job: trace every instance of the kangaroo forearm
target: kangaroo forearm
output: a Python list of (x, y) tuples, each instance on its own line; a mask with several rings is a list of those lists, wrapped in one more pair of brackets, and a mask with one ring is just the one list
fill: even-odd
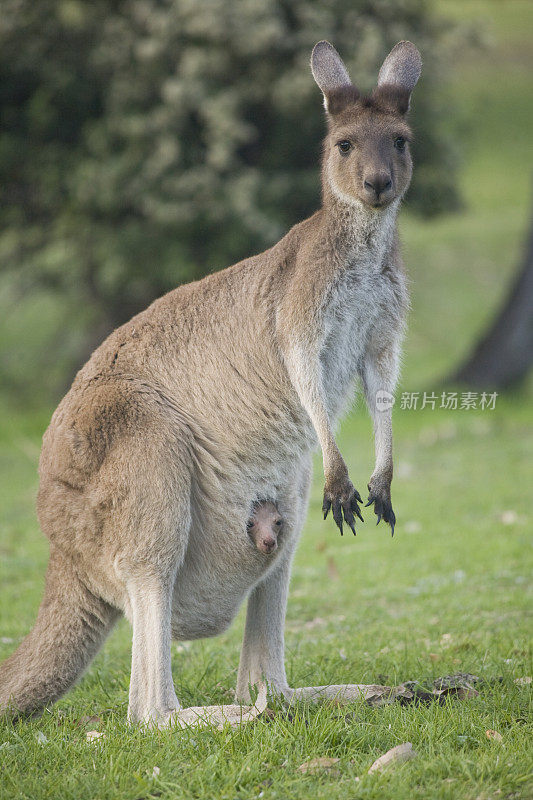
[(389, 484), (392, 479), (393, 464), (392, 406), (394, 401), (393, 394), (396, 384), (398, 369), (398, 342), (392, 342), (389, 346), (378, 353), (370, 352), (364, 366), (362, 377), (366, 401), (373, 421), (375, 444), (375, 466), (373, 476), (380, 476), (380, 480)]
[(393, 476), (393, 442), (391, 410), (387, 411), (377, 412), (374, 424), (375, 448), (375, 463), (374, 474), (383, 476), (390, 484)]
[(368, 484), (369, 494), (369, 504), (373, 504), (379, 522), (382, 518), (390, 524), (393, 534), (396, 520), (391, 501), (391, 485), (393, 474), (392, 406), (394, 401), (393, 393), (398, 371), (398, 339), (394, 337), (388, 346), (377, 351), (371, 348), (367, 356), (362, 373), (362, 378), (367, 404), (373, 420), (375, 447), (375, 467)]
[(310, 416), (313, 423), (322, 452), (324, 474), (327, 480), (329, 478), (339, 477), (347, 472), (346, 466), (337, 444), (326, 412), (324, 407), (321, 403), (320, 405), (311, 410)]
[(318, 347), (288, 346), (285, 353), (285, 361), (290, 379), (298, 395), (301, 404), (309, 416), (317, 437), (322, 452), (325, 477), (332, 476), (340, 471), (347, 470), (335, 440), (325, 401), (325, 397), (321, 381), (319, 366)]

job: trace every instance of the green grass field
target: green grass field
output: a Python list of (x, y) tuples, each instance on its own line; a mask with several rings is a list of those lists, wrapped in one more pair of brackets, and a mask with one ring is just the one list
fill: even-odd
[[(16, 724), (0, 722), (0, 798), (135, 799), (147, 798), (339, 798), (489, 800), (533, 797), (531, 718), (531, 686), (517, 680), (533, 675), (531, 644), (531, 503), (533, 434), (530, 384), (515, 394), (497, 398), (495, 410), (402, 410), (399, 400), (395, 408), (396, 475), (393, 489), (398, 525), (394, 540), (383, 525), (376, 528), (369, 514), (357, 537), (339, 537), (331, 521), (323, 523), (320, 512), (322, 474), (318, 459), (309, 515), (295, 563), (287, 619), (287, 669), (292, 686), (333, 682), (398, 683), (409, 679), (422, 681), (462, 671), (481, 677), (478, 697), (419, 706), (301, 706), (290, 720), (279, 706), (275, 717), (235, 730), (149, 733), (126, 726), (130, 647), (130, 626), (121, 623), (78, 686), (40, 719)], [(402, 223), (406, 259), (412, 279), (413, 307), (400, 392), (441, 392), (439, 382), (490, 319), (519, 260), (531, 193), (531, 164), (526, 159), (533, 119), (531, 92), (533, 5), (521, 0), (447, 1), (440, 4), (447, 15), (483, 19), (494, 40), (489, 51), (458, 58), (452, 92), (469, 118), (468, 145), (461, 174), (467, 206), (463, 213), (425, 224), (406, 215)], [(39, 441), (52, 409), (27, 413), (0, 400), (0, 658), (7, 656), (34, 621), (43, 583), (48, 547), (38, 528), (34, 508)], [(173, 666), (178, 695), (184, 705), (228, 702), (235, 683), (243, 621), (242, 613), (226, 635), (216, 639), (173, 646)], [(365, 406), (359, 401), (343, 426), (338, 440), (356, 486), (364, 488), (372, 469), (372, 434)], [(418, 757), (382, 775), (366, 775), (369, 765), (390, 747), (412, 741)], [(339, 758), (334, 771), (303, 775), (297, 769), (302, 762), (321, 756)], [(105, 740), (86, 742), (87, 730), (106, 732)], [(497, 730), (502, 740), (487, 738), (486, 730)]]

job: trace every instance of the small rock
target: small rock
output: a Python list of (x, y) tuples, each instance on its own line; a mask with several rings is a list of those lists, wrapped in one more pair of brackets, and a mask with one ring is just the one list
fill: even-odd
[(371, 766), (368, 771), (369, 774), (382, 771), (393, 765), (399, 764), (416, 757), (417, 753), (413, 749), (412, 743), (406, 742), (391, 749), (377, 759)]
[(42, 731), (38, 731), (34, 734), (36, 739), (39, 744), (46, 744), (48, 743), (48, 739)]

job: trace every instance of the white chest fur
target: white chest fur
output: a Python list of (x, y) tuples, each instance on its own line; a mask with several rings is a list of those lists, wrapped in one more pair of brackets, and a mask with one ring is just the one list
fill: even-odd
[(329, 413), (333, 421), (337, 420), (352, 395), (354, 381), (360, 373), (371, 341), (378, 339), (382, 328), (384, 335), (401, 315), (397, 313), (398, 299), (398, 275), (393, 277), (388, 269), (395, 227), (396, 209), (392, 207), (381, 213), (369, 212), (354, 205), (349, 232), (347, 254), (340, 266), (337, 280), (325, 300), (324, 309), (324, 342), (321, 354), (322, 381)]

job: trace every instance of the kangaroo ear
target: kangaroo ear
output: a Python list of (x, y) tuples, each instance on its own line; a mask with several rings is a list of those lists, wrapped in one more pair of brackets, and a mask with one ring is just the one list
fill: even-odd
[(335, 48), (328, 42), (324, 40), (317, 43), (312, 51), (311, 62), (311, 68), (314, 79), (324, 95), (324, 104), (327, 112), (329, 95), (337, 90), (352, 86), (348, 72), (343, 62)]
[(409, 107), (410, 96), (421, 74), (422, 62), (420, 54), (415, 45), (408, 41), (400, 41), (391, 51), (383, 63), (378, 76), (378, 88), (385, 86), (393, 88), (406, 98), (406, 107), (401, 112), (407, 111)]

